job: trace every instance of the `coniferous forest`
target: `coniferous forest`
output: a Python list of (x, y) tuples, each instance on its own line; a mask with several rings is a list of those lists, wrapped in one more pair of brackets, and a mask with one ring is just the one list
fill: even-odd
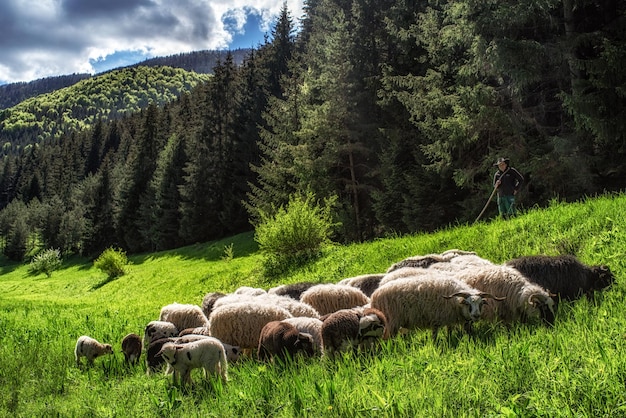
[[(17, 117), (14, 107), (0, 111), (0, 139), (3, 145), (0, 166), (0, 230), (3, 252), (9, 259), (22, 260), (37, 247), (92, 256), (113, 245), (132, 253), (163, 250), (224, 237), (252, 229), (260, 217), (286, 204), (294, 193), (311, 193), (319, 200), (336, 196), (335, 217), (341, 224), (335, 240), (346, 242), (368, 240), (388, 234), (435, 230), (453, 222), (473, 222), (492, 191), (493, 162), (506, 155), (527, 180), (517, 200), (521, 208), (547, 204), (552, 199), (570, 200), (626, 188), (626, 3), (616, 0), (459, 0), (307, 0), (302, 20), (295, 21), (285, 5), (267, 40), (238, 64), (229, 53), (214, 67), (212, 76), (187, 79), (184, 71), (167, 71), (180, 82), (141, 101), (128, 95), (125, 112), (111, 110), (109, 101), (123, 101), (118, 89), (106, 89), (105, 100), (92, 90), (68, 109), (43, 107), (47, 123), (33, 123), (29, 112)], [(147, 76), (137, 68), (121, 83), (127, 85)], [(496, 215), (494, 206), (484, 217)]]

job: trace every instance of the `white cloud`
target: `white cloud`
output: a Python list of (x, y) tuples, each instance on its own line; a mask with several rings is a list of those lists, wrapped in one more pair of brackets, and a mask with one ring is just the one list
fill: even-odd
[[(0, 5), (0, 25), (2, 32), (0, 43), (0, 54), (2, 61), (0, 68), (0, 82), (28, 81), (37, 78), (81, 72), (96, 72), (92, 63), (123, 51), (142, 52), (146, 57), (167, 55), (198, 50), (228, 48), (235, 34), (242, 31), (246, 21), (247, 13), (252, 12), (260, 17), (261, 32), (268, 32), (282, 6), (282, 2), (263, 0), (254, 1), (242, 0), (1, 0)], [(289, 0), (287, 4), (295, 23), (302, 16), (303, 0)]]

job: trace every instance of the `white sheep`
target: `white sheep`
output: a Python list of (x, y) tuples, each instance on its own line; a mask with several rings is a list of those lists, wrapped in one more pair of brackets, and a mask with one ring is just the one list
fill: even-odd
[(179, 331), (189, 328), (203, 327), (208, 325), (208, 320), (199, 306), (191, 304), (185, 304), (172, 303), (161, 308), (159, 320), (173, 323)]
[(255, 350), (258, 348), (259, 337), (262, 329), (268, 322), (275, 321), (280, 321), (293, 316), (285, 309), (280, 307), (258, 302), (248, 302), (246, 303), (232, 303), (214, 308), (209, 318), (209, 328), (211, 335), (226, 343), (241, 347), (242, 349)]
[(316, 352), (321, 353), (322, 349), (322, 336), (321, 334), (322, 322), (320, 319), (309, 317), (294, 317), (292, 318), (288, 318), (282, 321), (290, 324), (296, 327), (299, 332), (310, 334), (313, 338), (314, 346)]
[(232, 293), (242, 295), (258, 296), (261, 295), (268, 293), (264, 289), (260, 288), (256, 288), (247, 286), (242, 286), (238, 288)]
[(467, 269), (454, 274), (459, 278), (473, 287), (496, 297), (506, 298), (503, 302), (495, 305), (495, 309), (485, 309), (485, 319), (495, 320), (499, 319), (507, 323), (526, 320), (532, 318), (540, 318), (550, 324), (554, 322), (554, 301), (548, 291), (529, 280), (514, 268), (502, 265), (485, 265)]
[(311, 306), (303, 302), (290, 297), (267, 293), (255, 296), (242, 294), (231, 294), (223, 297), (216, 301), (214, 305), (214, 309), (221, 306), (234, 303), (262, 303), (281, 307), (287, 310), (291, 315), (296, 317), (303, 316), (315, 318), (319, 318), (320, 314)]
[(435, 339), (439, 328), (446, 326), (449, 330), (455, 325), (465, 325), (467, 331), (471, 331), (471, 323), (480, 319), (482, 314), (481, 309), (485, 301), (490, 295), (474, 288), (462, 281), (445, 274), (434, 271), (429, 275), (397, 279), (378, 288), (372, 296), (371, 306), (383, 312), (387, 320), (388, 336), (395, 336), (401, 328), (410, 329), (431, 329)]
[(354, 287), (348, 285), (332, 284), (320, 284), (312, 287), (302, 293), (300, 301), (313, 307), (319, 314), (323, 316), (342, 309), (348, 309), (365, 305), (370, 302), (370, 298), (365, 295), (362, 291)]
[(93, 365), (95, 357), (96, 358), (104, 355), (113, 354), (112, 346), (109, 344), (102, 344), (95, 339), (84, 335), (79, 337), (76, 343), (74, 353), (77, 367), (81, 365), (81, 357), (86, 357), (88, 365)]
[(387, 273), (390, 273), (401, 268), (408, 267), (412, 267), (427, 268), (436, 264), (451, 263), (463, 264), (476, 263), (481, 264), (485, 262), (491, 264), (491, 262), (477, 256), (475, 252), (456, 249), (449, 249), (440, 254), (436, 254), (418, 255), (409, 257), (394, 264), (388, 268)]
[(168, 342), (163, 345), (157, 356), (161, 356), (173, 369), (173, 379), (175, 386), (179, 377), (183, 385), (191, 382), (191, 370), (195, 368), (203, 368), (205, 372), (205, 376), (214, 375), (219, 375), (224, 382), (228, 380), (227, 372), (228, 366), (224, 347), (219, 339), (208, 337), (184, 344), (177, 344), (172, 342)]
[[(434, 264), (428, 267), (412, 267), (408, 266), (397, 269), (390, 272), (385, 275), (381, 280), (379, 284), (379, 288), (395, 280), (411, 277), (427, 276), (430, 275), (437, 264)], [(441, 263), (444, 264), (449, 264), (447, 263)]]
[(172, 323), (167, 321), (150, 321), (146, 326), (144, 331), (143, 346), (145, 349), (153, 342), (159, 339), (178, 336), (179, 332), (178, 328)]

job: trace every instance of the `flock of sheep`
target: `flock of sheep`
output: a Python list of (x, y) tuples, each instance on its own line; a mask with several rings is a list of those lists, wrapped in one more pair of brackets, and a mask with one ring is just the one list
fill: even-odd
[[(335, 284), (318, 284), (307, 282), (283, 285), (267, 290), (242, 286), (230, 295), (217, 292), (206, 294), (201, 305), (174, 303), (161, 308), (159, 320), (151, 321), (145, 328), (143, 338), (136, 334), (128, 334), (121, 343), (127, 363), (137, 363), (144, 352), (149, 375), (165, 365), (176, 383), (190, 384), (192, 369), (201, 368), (209, 375), (218, 376), (226, 382), (228, 364), (238, 360), (241, 355), (255, 356), (263, 362), (295, 355), (316, 356), (332, 356), (339, 352), (373, 345), (379, 338), (392, 338), (401, 332), (416, 329), (430, 329), (435, 337), (440, 328), (462, 326), (466, 332), (471, 333), (473, 323), (480, 320), (508, 323), (538, 319), (550, 324), (554, 322), (556, 303), (563, 300), (573, 300), (608, 287), (616, 280), (607, 266), (587, 266), (573, 256), (525, 256), (497, 265), (470, 251), (449, 250), (442, 253), (410, 257), (394, 264), (384, 273), (363, 275), (342, 280)], [(83, 356), (91, 364), (97, 356), (113, 353), (111, 344), (103, 344), (87, 336), (81, 336), (76, 343), (75, 356), (78, 365)]]

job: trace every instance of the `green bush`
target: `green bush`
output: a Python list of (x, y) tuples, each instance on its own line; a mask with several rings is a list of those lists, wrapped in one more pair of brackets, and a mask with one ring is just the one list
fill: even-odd
[(62, 261), (60, 250), (51, 248), (43, 251), (33, 257), (30, 263), (29, 267), (29, 271), (32, 275), (36, 275), (42, 273), (46, 274), (47, 277), (50, 277), (53, 271), (61, 267)]
[(316, 201), (313, 194), (309, 192), (305, 196), (299, 195), (290, 196), (290, 200), (286, 208), (281, 206), (273, 215), (263, 212), (260, 213), (261, 222), (255, 228), (255, 239), (265, 256), (264, 267), (266, 276), (274, 276), (293, 267), (300, 265), (318, 256), (324, 244), (329, 243), (331, 234), (336, 225), (332, 219), (332, 208), (336, 200), (336, 196), (324, 201), (324, 205), (320, 206)]
[(109, 248), (104, 251), (101, 254), (94, 262), (95, 267), (107, 274), (109, 280), (122, 276), (126, 273), (125, 268), (128, 264), (128, 260), (125, 252), (120, 249)]

